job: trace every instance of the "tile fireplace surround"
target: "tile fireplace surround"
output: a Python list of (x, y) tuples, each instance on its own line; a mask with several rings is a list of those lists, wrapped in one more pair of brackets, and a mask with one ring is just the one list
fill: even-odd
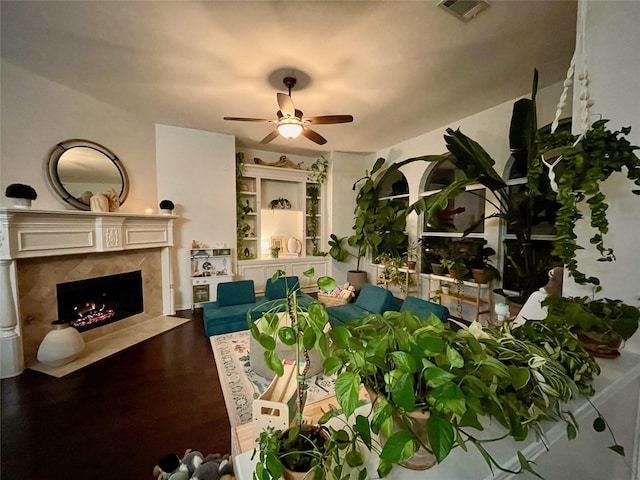
[(35, 363), (38, 346), (57, 318), (56, 284), (141, 269), (143, 280), (144, 312), (131, 317), (81, 333), (86, 341), (92, 341), (161, 316), (174, 314), (170, 268), (170, 248), (173, 244), (173, 220), (178, 217), (170, 215), (151, 215), (120, 213), (103, 213), (72, 211), (49, 211), (25, 209), (0, 208), (0, 378), (6, 378), (20, 374), (25, 367)]

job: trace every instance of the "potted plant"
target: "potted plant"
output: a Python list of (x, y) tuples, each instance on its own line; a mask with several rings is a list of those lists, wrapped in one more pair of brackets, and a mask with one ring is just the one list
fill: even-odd
[(320, 198), (320, 193), (322, 185), (326, 182), (328, 166), (328, 161), (323, 157), (319, 157), (310, 167), (309, 181), (313, 183), (307, 183), (307, 195), (309, 199), (308, 219), (307, 224), (308, 231), (307, 235), (311, 238), (312, 246), (312, 255), (317, 256), (326, 256), (328, 252), (324, 252), (319, 249), (318, 241), (319, 225), (318, 218)]
[[(366, 175), (353, 184), (353, 191), (360, 185), (356, 198), (356, 202), (353, 233), (350, 237), (338, 238), (335, 234), (331, 234), (329, 243), (330, 247), (329, 253), (336, 261), (344, 261), (350, 257), (356, 258), (356, 270), (348, 272), (347, 280), (359, 290), (366, 281), (366, 271), (361, 270), (361, 260), (369, 254), (374, 258), (382, 253), (396, 254), (403, 249), (407, 239), (405, 232), (407, 209), (387, 201), (380, 201), (378, 183), (385, 162), (385, 158), (378, 158), (370, 173), (366, 171)], [(395, 163), (384, 171), (385, 175), (390, 169), (398, 168)], [(346, 247), (345, 242), (348, 246), (355, 250), (354, 254)]]
[[(295, 425), (283, 432), (267, 426), (260, 434), (257, 448), (253, 455), (260, 455), (254, 475), (254, 479), (279, 479), (282, 475), (286, 479), (294, 478), (295, 472), (308, 472), (314, 477), (322, 472), (322, 478), (342, 478), (336, 474), (344, 464), (358, 467), (362, 462), (358, 452), (357, 436), (352, 428), (335, 428), (322, 425), (338, 414), (332, 411), (322, 417), (317, 425), (302, 425), (305, 391), (305, 375), (309, 365), (309, 350), (314, 349), (326, 356), (328, 347), (325, 332), (328, 322), (328, 315), (320, 302), (314, 302), (305, 308), (297, 302), (297, 289), (287, 286), (285, 298), (273, 306), (260, 320), (260, 329), (252, 320), (249, 312), (247, 318), (251, 334), (265, 349), (264, 357), (266, 365), (280, 377), (284, 372), (283, 364), (276, 351), (277, 340), (292, 347), (296, 351), (297, 395), (295, 410)], [(329, 291), (336, 289), (336, 283), (331, 277), (320, 277), (317, 282), (320, 290)], [(273, 282), (284, 276), (285, 272), (279, 270), (272, 277)], [(312, 277), (315, 269), (309, 269), (302, 274), (306, 277)]]
[(482, 243), (474, 242), (470, 242), (468, 245), (467, 258), (467, 264), (471, 272), (476, 283), (482, 284), (498, 280), (501, 278), (500, 272), (493, 264), (489, 257), (494, 256), (496, 253), (493, 248), (486, 246), (487, 241), (484, 239)]
[(407, 268), (413, 271), (416, 267), (417, 261), (419, 259), (421, 250), (421, 238), (416, 241), (410, 241), (407, 246), (407, 252), (406, 250), (407, 260)]
[(173, 210), (175, 207), (174, 203), (170, 200), (163, 200), (159, 203), (159, 207), (162, 213), (165, 214), (171, 214)]
[(31, 206), (31, 202), (37, 198), (37, 193), (35, 189), (29, 185), (16, 183), (8, 185), (5, 191), (5, 196), (13, 199), (14, 205), (16, 207), (27, 208)]
[(640, 309), (624, 303), (620, 300), (614, 300), (606, 298), (590, 300), (586, 297), (562, 297), (558, 295), (551, 295), (541, 303), (548, 308), (547, 318), (552, 322), (565, 324), (574, 331), (585, 346), (593, 355), (605, 358), (614, 358), (620, 355), (619, 349), (623, 342), (627, 340), (637, 331), (640, 320)]
[[(483, 445), (497, 439), (480, 439), (475, 433), (475, 428), (481, 429), (481, 417), (491, 416), (505, 428), (505, 435), (518, 440), (524, 439), (530, 430), (539, 431), (541, 421), (550, 419), (566, 421), (569, 438), (575, 435), (576, 427), (574, 417), (567, 412), (565, 403), (577, 394), (572, 385), (585, 394), (593, 393), (589, 383), (600, 369), (567, 328), (530, 333), (525, 331), (517, 341), (512, 333), (504, 330), (482, 330), (477, 321), (468, 329), (452, 330), (433, 315), (427, 319), (420, 319), (408, 312), (388, 312), (383, 315), (374, 315), (340, 326), (334, 326), (330, 332), (331, 342), (324, 364), (325, 374), (337, 373), (336, 384), (337, 401), (347, 416), (356, 411), (359, 385), (363, 384), (371, 394), (372, 406), (365, 427), (384, 438), (377, 473), (384, 478), (393, 466), (412, 459), (416, 453), (422, 451), (428, 463), (443, 461), (454, 447), (466, 449), (471, 445), (478, 449), (489, 466), (501, 469)], [(566, 347), (551, 354), (531, 339), (542, 339)], [(520, 468), (509, 473), (533, 472), (530, 463), (519, 452)], [(583, 376), (573, 376), (580, 368)]]

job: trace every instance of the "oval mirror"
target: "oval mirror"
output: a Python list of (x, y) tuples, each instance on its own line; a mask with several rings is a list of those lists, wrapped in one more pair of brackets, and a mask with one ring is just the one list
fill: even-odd
[(128, 177), (123, 165), (116, 155), (104, 146), (91, 141), (80, 139), (70, 139), (60, 143), (52, 150), (48, 160), (47, 169), (48, 180), (58, 195), (66, 202), (81, 210), (90, 210), (90, 196), (112, 189), (118, 193), (121, 206), (128, 195), (129, 185)]

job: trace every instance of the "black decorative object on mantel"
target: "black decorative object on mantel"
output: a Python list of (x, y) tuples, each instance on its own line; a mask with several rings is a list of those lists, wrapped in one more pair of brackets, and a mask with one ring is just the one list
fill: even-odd
[(175, 208), (175, 207), (174, 203), (170, 200), (166, 200), (166, 199), (160, 202), (159, 206), (161, 210), (161, 212), (167, 214), (171, 214), (173, 209)]
[(5, 196), (14, 199), (14, 206), (19, 207), (31, 207), (31, 201), (37, 199), (37, 193), (35, 189), (29, 185), (16, 183), (8, 185), (5, 191)]

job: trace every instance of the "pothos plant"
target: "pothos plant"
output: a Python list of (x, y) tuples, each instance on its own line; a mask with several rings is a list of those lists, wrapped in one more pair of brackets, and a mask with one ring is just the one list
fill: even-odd
[(242, 203), (241, 190), (242, 192), (242, 180), (244, 172), (244, 154), (241, 152), (236, 152), (236, 225), (237, 257), (241, 260), (251, 258), (244, 254), (243, 247), (243, 240), (252, 227), (245, 221), (247, 210)]
[[(363, 465), (358, 439), (373, 449), (371, 436), (361, 436), (360, 431), (366, 434), (370, 431), (363, 428), (363, 419), (358, 418), (352, 427), (345, 420), (340, 428), (324, 425), (331, 419), (340, 415), (340, 411), (330, 410), (320, 419), (317, 425), (302, 424), (302, 411), (304, 406), (305, 376), (309, 366), (308, 350), (315, 349), (325, 355), (329, 354), (325, 328), (328, 323), (328, 315), (320, 302), (313, 302), (305, 308), (298, 303), (298, 287), (287, 285), (285, 298), (276, 304), (259, 319), (260, 329), (251, 319), (251, 314), (246, 315), (251, 334), (265, 349), (264, 359), (267, 366), (279, 376), (284, 374), (283, 364), (275, 349), (278, 340), (296, 351), (297, 394), (295, 424), (285, 432), (267, 426), (259, 435), (258, 448), (253, 452), (260, 457), (252, 476), (256, 480), (275, 480), (281, 478), (285, 466), (288, 470), (309, 472), (309, 478), (331, 478), (337, 480), (344, 478), (341, 470), (347, 466), (357, 468)], [(318, 282), (319, 289), (329, 291), (336, 288), (336, 281), (329, 277), (319, 277)], [(286, 274), (280, 269), (271, 277), (273, 283)], [(309, 269), (302, 274), (310, 279), (314, 274), (314, 269)], [(367, 478), (365, 468), (359, 478)]]
[[(556, 219), (556, 232), (552, 254), (562, 259), (565, 267), (578, 284), (593, 284), (599, 292), (599, 278), (592, 276), (588, 276), (579, 269), (576, 257), (576, 251), (583, 248), (577, 243), (576, 224), (583, 217), (581, 206), (588, 206), (590, 225), (595, 231), (589, 241), (598, 251), (600, 255), (597, 261), (610, 262), (615, 260), (614, 251), (605, 245), (604, 236), (608, 233), (609, 225), (607, 214), (608, 204), (600, 186), (615, 172), (621, 172), (626, 166), (626, 177), (640, 187), (640, 160), (633, 152), (639, 148), (634, 146), (624, 137), (630, 133), (630, 126), (613, 132), (605, 127), (609, 120), (597, 120), (576, 144), (578, 137), (566, 132), (549, 133), (538, 137), (538, 155), (531, 159), (531, 171), (540, 171), (542, 167), (540, 156), (549, 150), (563, 157), (553, 169), (557, 186), (556, 200), (560, 205)], [(633, 189), (632, 193), (639, 195), (640, 189)]]
[[(575, 420), (566, 410), (566, 403), (580, 392), (588, 395), (594, 393), (590, 382), (599, 372), (598, 366), (566, 327), (513, 335), (504, 330), (482, 330), (476, 321), (471, 327), (454, 331), (433, 315), (427, 319), (420, 319), (408, 312), (388, 312), (383, 315), (371, 315), (361, 320), (332, 328), (330, 335), (332, 341), (324, 365), (325, 374), (337, 373), (335, 385), (337, 401), (347, 417), (357, 409), (360, 384), (365, 384), (374, 399), (366, 426), (375, 434), (382, 434), (387, 438), (379, 455), (378, 475), (385, 477), (394, 465), (408, 460), (421, 448), (433, 454), (439, 463), (445, 460), (453, 448), (459, 447), (466, 451), (470, 444), (477, 448), (491, 469), (496, 468), (510, 473), (535, 472), (526, 457), (518, 452), (519, 466), (517, 470), (511, 470), (497, 463), (484, 445), (509, 435), (516, 440), (523, 440), (531, 430), (542, 435), (541, 422), (548, 419), (566, 421), (568, 438), (574, 438), (578, 429)], [(483, 429), (481, 417), (494, 417), (505, 429), (505, 434), (498, 438), (480, 438), (477, 431)], [(425, 424), (426, 438), (417, 434), (409, 417), (412, 412), (430, 412)]]
[(319, 245), (318, 232), (319, 224), (318, 220), (320, 193), (322, 186), (326, 181), (328, 168), (328, 160), (323, 157), (319, 157), (309, 168), (310, 172), (307, 179), (311, 182), (307, 186), (307, 194), (309, 198), (309, 206), (307, 223), (308, 227), (308, 235), (311, 239), (313, 248), (312, 253), (315, 256), (324, 256), (328, 253), (320, 250)]

